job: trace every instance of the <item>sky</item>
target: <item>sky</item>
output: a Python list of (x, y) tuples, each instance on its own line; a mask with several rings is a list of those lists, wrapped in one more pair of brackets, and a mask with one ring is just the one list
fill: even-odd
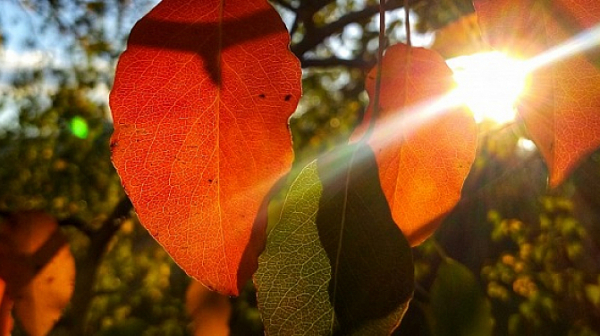
[[(19, 0), (0, 0), (0, 31), (4, 36), (4, 42), (0, 50), (0, 96), (6, 96), (12, 91), (11, 80), (12, 76), (20, 70), (31, 69), (57, 69), (68, 68), (72, 63), (77, 61), (77, 56), (69, 52), (68, 48), (73, 42), (73, 37), (60, 33), (56, 27), (52, 25), (43, 26), (43, 17), (27, 6), (27, 1)], [(0, 127), (17, 127), (17, 111), (14, 101), (8, 100), (0, 109)], [(144, 0), (133, 0), (129, 9), (132, 17), (125, 19), (121, 30), (129, 31), (135, 22), (145, 14), (149, 8), (140, 4)], [(108, 100), (108, 88), (102, 84), (90, 93), (91, 99), (105, 104)], [(118, 32), (114, 31), (116, 24), (109, 22), (104, 22), (105, 27), (109, 36), (117, 36)], [(52, 92), (56, 86), (52, 81), (47, 81), (41, 91), (48, 93)], [(108, 71), (113, 71), (108, 63), (98, 60), (95, 66)]]

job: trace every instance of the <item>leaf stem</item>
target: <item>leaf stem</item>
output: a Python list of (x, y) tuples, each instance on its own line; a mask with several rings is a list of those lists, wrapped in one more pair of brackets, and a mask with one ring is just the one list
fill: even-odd
[(445, 261), (449, 259), (451, 259), (447, 254), (441, 245), (434, 239), (431, 240), (432, 245), (441, 258)]
[(372, 133), (374, 129), (375, 123), (378, 117), (380, 110), (380, 99), (381, 83), (382, 67), (383, 55), (385, 47), (385, 35), (386, 31), (385, 22), (385, 4), (386, 0), (380, 0), (379, 15), (380, 15), (379, 26), (380, 26), (379, 35), (378, 58), (376, 68), (375, 88), (373, 100), (373, 110), (369, 124), (368, 128), (361, 140), (366, 142)]
[(409, 0), (404, 0), (405, 23), (406, 39), (406, 44), (410, 47), (412, 46), (411, 39), (411, 34), (409, 8), (410, 8), (409, 4)]

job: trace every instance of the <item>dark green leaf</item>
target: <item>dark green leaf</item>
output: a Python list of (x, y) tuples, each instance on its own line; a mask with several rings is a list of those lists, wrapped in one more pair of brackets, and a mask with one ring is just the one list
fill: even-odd
[(259, 260), (259, 268), (255, 278), (258, 291), (259, 308), (262, 312), (267, 335), (389, 335), (397, 325), (405, 312), (413, 290), (413, 270), (411, 250), (406, 240), (394, 222), (379, 183), (377, 168), (372, 151), (361, 144), (343, 147), (307, 165), (291, 184), (278, 222), (269, 235), (265, 251)]
[(433, 335), (440, 336), (484, 336), (492, 334), (493, 322), (490, 303), (484, 295), (479, 285), (471, 271), (463, 265), (451, 259), (447, 259), (440, 266), (435, 280), (431, 289), (431, 302)]

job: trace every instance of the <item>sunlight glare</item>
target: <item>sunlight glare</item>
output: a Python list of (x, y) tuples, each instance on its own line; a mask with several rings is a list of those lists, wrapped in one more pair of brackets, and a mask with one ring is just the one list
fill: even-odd
[(550, 64), (555, 63), (595, 48), (600, 45), (600, 24), (599, 24), (583, 32), (561, 44), (531, 59), (527, 60), (527, 68), (529, 71), (533, 71)]
[(460, 98), (473, 112), (478, 123), (487, 118), (501, 124), (514, 120), (516, 112), (515, 107), (515, 102), (526, 86), (527, 71), (524, 62), (510, 58), (499, 52), (487, 52), (472, 55), (459, 57), (448, 60), (447, 63), (454, 72), (454, 77), (458, 85), (456, 93)]

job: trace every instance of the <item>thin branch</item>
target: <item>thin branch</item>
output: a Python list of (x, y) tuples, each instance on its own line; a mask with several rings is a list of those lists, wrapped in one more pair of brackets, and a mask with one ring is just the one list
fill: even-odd
[(385, 10), (386, 0), (380, 0), (380, 8), (379, 35), (378, 56), (375, 83), (375, 87), (371, 119), (367, 130), (361, 139), (361, 141), (367, 141), (373, 132), (376, 121), (380, 112), (380, 105), (381, 81), (383, 57), (386, 41), (386, 29)]
[(445, 261), (446, 261), (449, 259), (451, 259), (447, 254), (443, 247), (434, 239), (431, 239), (431, 243), (434, 248), (440, 257)]
[(404, 0), (405, 23), (406, 39), (407, 44), (409, 47), (412, 46), (411, 39), (410, 17), (409, 12), (409, 0)]
[(121, 293), (121, 290), (115, 289), (109, 290), (105, 289), (103, 290), (97, 290), (93, 292), (93, 296), (95, 297), (107, 295), (112, 295)]
[(290, 30), (290, 36), (292, 39), (297, 30), (299, 25), (299, 16), (297, 13), (294, 19), (293, 23)]
[(372, 68), (375, 63), (366, 61), (362, 59), (342, 59), (335, 57), (331, 57), (322, 59), (300, 58), (302, 68), (315, 67), (329, 67), (342, 66), (350, 68), (367, 69)]
[(83, 233), (88, 237), (91, 237), (94, 233), (94, 231), (90, 229), (85, 221), (79, 218), (72, 216), (71, 216), (58, 221), (59, 226), (69, 226), (73, 227), (77, 229)]
[(131, 202), (127, 196), (124, 196), (115, 207), (111, 215), (107, 218), (103, 224), (103, 226), (112, 224), (114, 226), (119, 226), (123, 220), (130, 217), (133, 206)]

